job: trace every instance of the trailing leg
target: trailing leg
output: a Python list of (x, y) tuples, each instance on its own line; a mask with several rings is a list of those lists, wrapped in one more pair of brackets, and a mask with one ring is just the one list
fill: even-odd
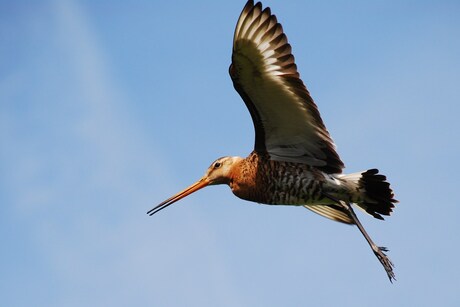
[(372, 249), (374, 253), (383, 266), (391, 282), (395, 280), (395, 275), (393, 271), (393, 264), (389, 258), (384, 252), (386, 252), (389, 250), (385, 247), (380, 247), (376, 245), (367, 233), (357, 217), (351, 205), (343, 201), (334, 198), (328, 195), (327, 197), (341, 205), (348, 213), (350, 217), (354, 222), (365, 238)]

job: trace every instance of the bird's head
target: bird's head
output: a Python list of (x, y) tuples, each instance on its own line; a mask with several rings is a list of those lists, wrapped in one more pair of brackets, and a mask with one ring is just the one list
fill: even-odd
[(232, 175), (232, 169), (238, 162), (243, 159), (240, 157), (222, 157), (213, 162), (209, 167), (205, 174), (201, 180), (206, 180), (209, 182), (208, 185), (228, 184), (231, 179)]
[(238, 157), (223, 157), (214, 161), (210, 166), (203, 177), (189, 187), (178, 193), (166, 200), (147, 212), (147, 214), (152, 215), (161, 210), (183, 198), (209, 185), (228, 184), (232, 178), (232, 169), (244, 158)]

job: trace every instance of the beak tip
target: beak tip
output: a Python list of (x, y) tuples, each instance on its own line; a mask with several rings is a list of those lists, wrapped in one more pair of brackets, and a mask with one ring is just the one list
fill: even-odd
[(151, 216), (156, 213), (174, 203), (177, 201), (210, 184), (209, 180), (207, 180), (201, 179), (194, 184), (161, 203), (152, 209), (147, 212), (148, 215)]

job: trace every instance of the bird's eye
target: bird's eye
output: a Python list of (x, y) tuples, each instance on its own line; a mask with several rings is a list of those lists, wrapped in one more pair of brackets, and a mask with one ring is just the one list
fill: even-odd
[(215, 162), (214, 167), (215, 168), (219, 168), (221, 165), (221, 163), (219, 162)]

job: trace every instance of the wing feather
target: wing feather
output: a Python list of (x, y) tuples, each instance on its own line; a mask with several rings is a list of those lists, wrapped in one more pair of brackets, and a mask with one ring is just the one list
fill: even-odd
[(249, 0), (244, 8), (237, 23), (234, 36), (232, 63), (230, 67), (230, 73), (235, 88), (243, 99), (252, 117), (256, 133), (255, 144), (255, 150), (260, 153), (268, 154), (272, 160), (303, 163), (316, 167), (328, 173), (341, 173), (344, 166), (337, 153), (333, 142), (322, 120), (317, 107), (301, 79), (297, 69), (291, 47), (281, 25), (268, 7), (263, 10), (261, 2), (255, 3)]
[(338, 222), (349, 224), (354, 224), (354, 222), (350, 217), (346, 211), (342, 207), (335, 205), (316, 205), (308, 206), (310, 205), (305, 205), (304, 207), (322, 216)]

